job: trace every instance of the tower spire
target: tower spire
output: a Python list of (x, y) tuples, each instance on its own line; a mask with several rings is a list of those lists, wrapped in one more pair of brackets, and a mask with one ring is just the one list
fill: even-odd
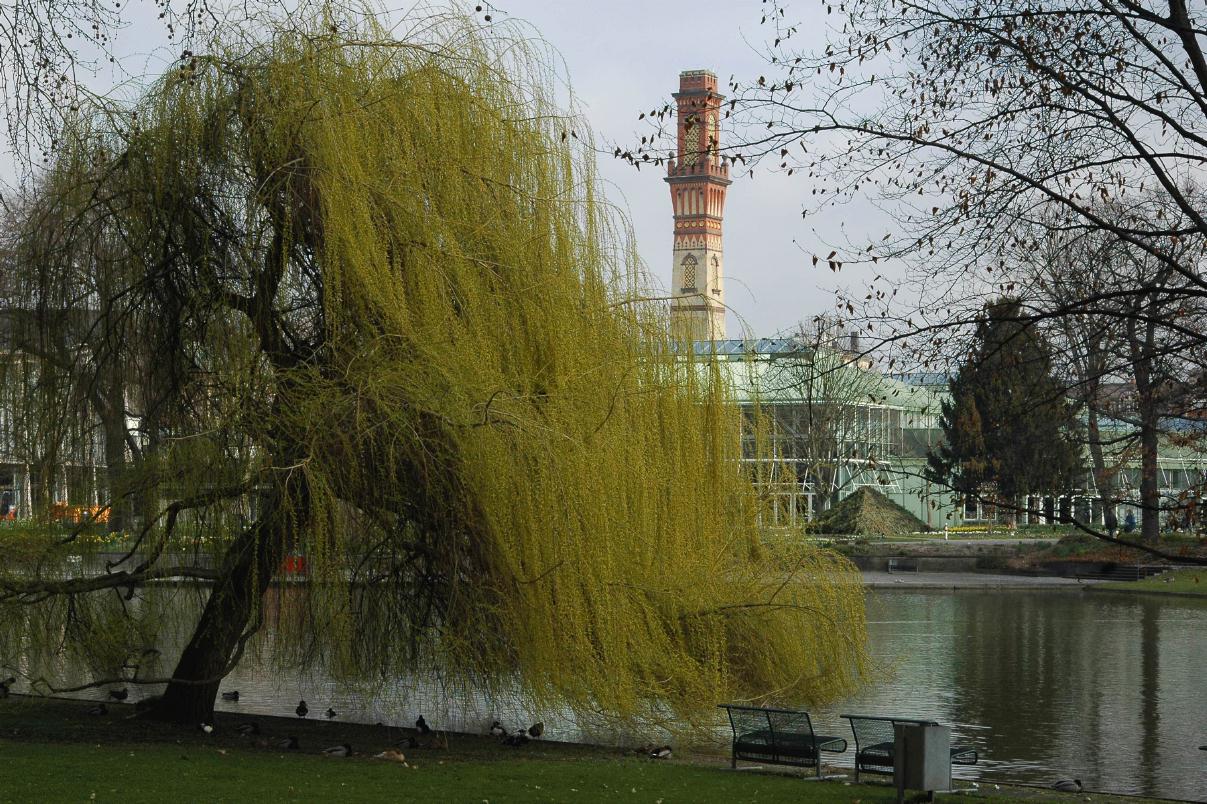
[(674, 213), (674, 243), (672, 277), (671, 328), (676, 337), (694, 340), (715, 340), (725, 338), (725, 312), (723, 286), (722, 222), (726, 190), (730, 182), (728, 164), (722, 161), (719, 149), (721, 95), (717, 93), (717, 77), (708, 70), (689, 70), (681, 73), (679, 91), (673, 95), (677, 103), (677, 153), (669, 164), (667, 177)]

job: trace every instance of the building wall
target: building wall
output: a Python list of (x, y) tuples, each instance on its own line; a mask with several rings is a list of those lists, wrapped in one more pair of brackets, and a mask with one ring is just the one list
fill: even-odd
[[(845, 371), (860, 372), (861, 381), (838, 400), (820, 395), (806, 399), (807, 384), (785, 382), (775, 366), (785, 361), (807, 361), (808, 348), (785, 339), (766, 339), (755, 342), (728, 341), (709, 343), (706, 354), (719, 356), (739, 403), (751, 417), (757, 408), (770, 423), (771, 466), (760, 467), (767, 491), (776, 502), (772, 525), (796, 526), (864, 486), (873, 486), (934, 529), (1004, 520), (1012, 516), (929, 483), (925, 478), (927, 452), (940, 442), (939, 411), (946, 392), (942, 385), (912, 386), (871, 369), (856, 368), (856, 356), (815, 350), (818, 359), (848, 361)], [(1207, 485), (1207, 454), (1183, 437), (1178, 444), (1167, 438), (1161, 443), (1159, 485), (1170, 525), (1194, 527), (1199, 494)], [(1086, 453), (1081, 487), (1061, 497), (1035, 496), (1026, 503), (1033, 513), (1015, 514), (1018, 524), (1051, 524), (1071, 514), (1084, 523), (1103, 524), (1104, 511)], [(1121, 524), (1130, 509), (1138, 520), (1139, 458), (1120, 453), (1112, 459), (1119, 466), (1115, 508)], [(830, 428), (831, 444), (819, 455), (817, 434), (810, 435), (802, 422), (808, 411), (835, 405), (845, 411)], [(810, 466), (829, 464), (829, 477), (807, 477)], [(1128, 434), (1124, 425), (1116, 425), (1117, 431), (1105, 437), (1122, 439)], [(744, 451), (747, 461), (756, 460), (750, 443)]]

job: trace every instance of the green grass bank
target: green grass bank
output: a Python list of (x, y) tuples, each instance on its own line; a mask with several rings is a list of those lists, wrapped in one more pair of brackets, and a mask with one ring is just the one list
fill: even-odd
[(1207, 598), (1207, 567), (1196, 567), (1171, 571), (1160, 575), (1137, 581), (1100, 583), (1093, 586), (1095, 591), (1129, 592)]
[[(213, 735), (132, 718), (133, 707), (112, 704), (106, 717), (84, 714), (91, 704), (15, 696), (0, 701), (0, 802), (237, 802), (314, 801), (337, 802), (644, 802), (651, 804), (682, 802), (859, 802), (863, 804), (894, 801), (894, 790), (886, 784), (854, 785), (842, 780), (817, 782), (800, 773), (779, 773), (753, 769), (734, 771), (717, 755), (696, 754), (659, 762), (613, 749), (537, 741), (516, 750), (485, 736), (449, 734), (448, 747), (404, 749), (408, 765), (371, 758), (410, 732), (386, 727), (275, 718), (219, 716)], [(1139, 802), (1133, 798), (1084, 794), (1073, 796), (1047, 791), (982, 783), (980, 787), (940, 796), (940, 800)], [(320, 753), (324, 746), (349, 742), (355, 754), (348, 758), (327, 758)], [(236, 723), (255, 719), (264, 734), (245, 739), (234, 731)], [(276, 750), (274, 741), (283, 735), (297, 735), (300, 751)]]

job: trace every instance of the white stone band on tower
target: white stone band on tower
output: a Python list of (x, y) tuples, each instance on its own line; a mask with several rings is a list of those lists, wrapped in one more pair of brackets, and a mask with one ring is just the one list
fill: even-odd
[(672, 276), (671, 327), (676, 337), (693, 340), (717, 340), (725, 338), (725, 314), (723, 280), (722, 222), (726, 190), (730, 182), (728, 164), (722, 161), (719, 151), (720, 116), (722, 96), (717, 94), (717, 77), (707, 69), (681, 72), (679, 92), (673, 94), (677, 104), (677, 155), (669, 163), (667, 176), (674, 213), (674, 244)]

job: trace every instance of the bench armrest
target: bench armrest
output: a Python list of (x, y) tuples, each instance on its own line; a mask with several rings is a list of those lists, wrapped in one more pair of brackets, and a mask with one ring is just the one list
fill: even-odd
[(848, 744), (845, 738), (825, 736), (815, 736), (815, 744), (819, 751), (825, 751), (835, 753), (842, 753), (846, 751)]

